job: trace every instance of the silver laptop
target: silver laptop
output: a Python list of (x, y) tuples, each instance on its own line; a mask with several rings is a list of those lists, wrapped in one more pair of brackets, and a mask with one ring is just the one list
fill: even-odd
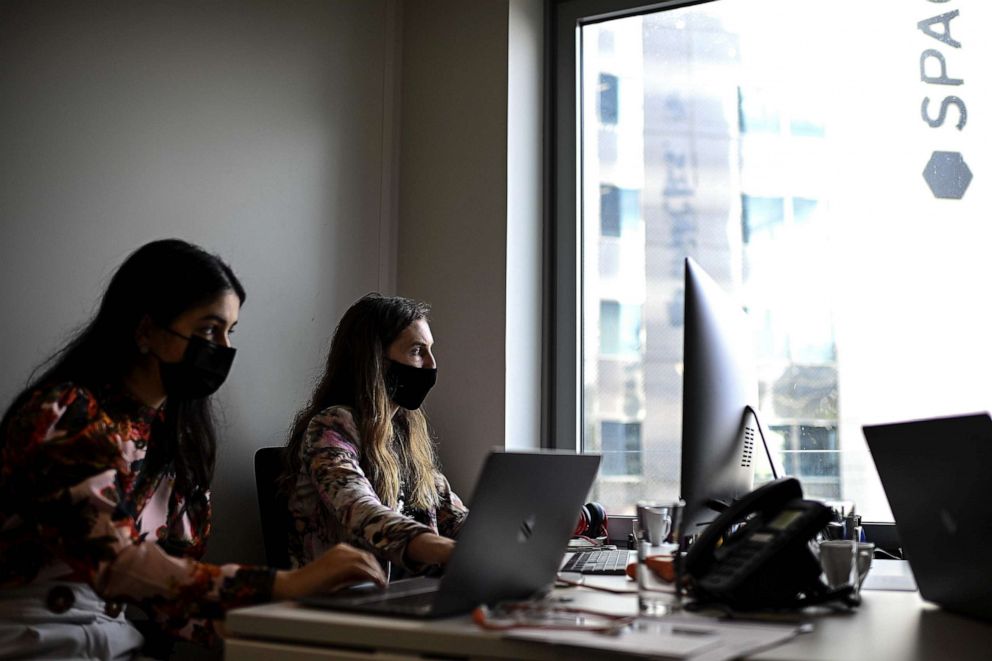
[(989, 472), (992, 467), (992, 418), (986, 413), (887, 424), (863, 426), (863, 430), (894, 516), (899, 538), (923, 598), (948, 610), (985, 619), (992, 619), (992, 505)]
[(302, 599), (304, 605), (322, 608), (414, 617), (441, 617), (469, 612), (477, 606), (505, 600), (525, 599), (547, 590), (552, 585), (580, 511), (590, 490), (600, 462), (599, 455), (511, 452), (493, 451), (487, 458), (477, 483), (469, 515), (459, 535), (456, 547), (441, 579), (421, 577), (393, 582), (384, 590), (369, 586)]

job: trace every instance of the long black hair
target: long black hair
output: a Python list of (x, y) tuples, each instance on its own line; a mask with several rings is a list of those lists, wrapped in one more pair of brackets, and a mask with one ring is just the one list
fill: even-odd
[[(158, 326), (166, 328), (185, 311), (209, 303), (227, 291), (235, 292), (242, 304), (246, 296), (244, 289), (230, 267), (219, 258), (194, 245), (178, 239), (152, 241), (134, 251), (115, 272), (102, 298), (97, 314), (62, 348), (40, 365), (30, 377), (28, 386), (7, 410), (0, 425), (0, 440), (5, 436), (10, 418), (36, 390), (68, 382), (97, 391), (109, 385), (121, 387), (123, 379), (139, 358), (135, 332), (145, 316)], [(151, 445), (146, 461), (148, 467), (163, 468), (172, 464), (176, 472), (177, 486), (187, 493), (206, 490), (212, 480), (216, 454), (216, 433), (209, 398), (166, 401), (164, 420), (155, 428), (156, 442)]]

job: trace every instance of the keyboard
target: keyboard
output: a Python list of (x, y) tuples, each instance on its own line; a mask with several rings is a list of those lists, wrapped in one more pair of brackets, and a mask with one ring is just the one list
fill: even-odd
[(621, 575), (625, 574), (630, 552), (628, 549), (602, 550), (591, 549), (575, 552), (572, 556), (559, 571), (566, 572), (575, 572), (585, 574), (614, 575)]

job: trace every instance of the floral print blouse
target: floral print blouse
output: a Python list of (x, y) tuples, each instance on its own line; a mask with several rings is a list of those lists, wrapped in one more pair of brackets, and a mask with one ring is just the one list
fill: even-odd
[(209, 644), (214, 638), (212, 622), (233, 607), (270, 600), (275, 573), (267, 568), (231, 564), (219, 566), (200, 562), (210, 530), (209, 492), (188, 495), (175, 488), (175, 475), (170, 465), (160, 471), (145, 470), (144, 461), (149, 444), (155, 443), (152, 431), (162, 414), (109, 387), (97, 393), (70, 383), (33, 392), (10, 419), (0, 456), (0, 589), (29, 585), (35, 581), (75, 581), (88, 583), (104, 599), (127, 601), (140, 606), (168, 632), (179, 637)]
[(289, 507), (295, 526), (290, 538), (289, 554), (294, 566), (303, 566), (336, 544), (344, 542), (373, 553), (381, 560), (388, 561), (408, 572), (420, 572), (426, 568), (404, 556), (407, 544), (419, 534), (429, 532), (455, 538), (469, 512), (440, 472), (436, 480), (441, 503), (435, 510), (419, 511), (406, 507), (402, 501), (393, 509), (383, 504), (360, 466), (360, 439), (351, 409), (343, 406), (332, 406), (311, 419), (301, 446), (301, 467), (289, 499)]

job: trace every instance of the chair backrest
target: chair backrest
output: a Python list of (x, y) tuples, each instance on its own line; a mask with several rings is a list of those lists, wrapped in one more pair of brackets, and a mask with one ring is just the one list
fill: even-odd
[(282, 569), (289, 568), (290, 564), (288, 549), (290, 527), (292, 523), (288, 508), (287, 498), (278, 491), (276, 482), (284, 467), (284, 447), (264, 447), (257, 450), (254, 456), (254, 468), (264, 546), (268, 566)]

